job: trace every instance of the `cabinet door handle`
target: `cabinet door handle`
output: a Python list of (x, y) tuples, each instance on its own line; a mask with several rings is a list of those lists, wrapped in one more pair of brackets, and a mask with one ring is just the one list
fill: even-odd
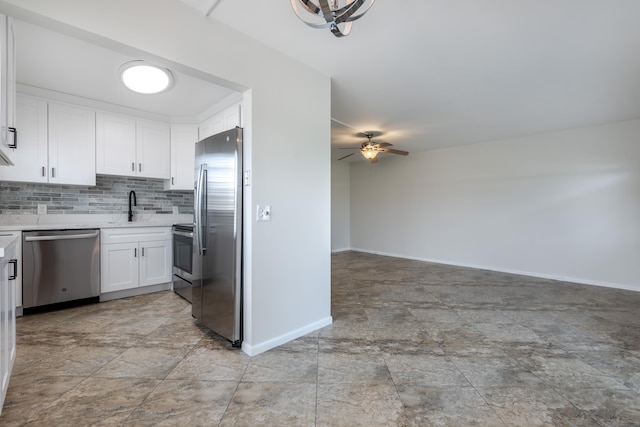
[(17, 143), (18, 139), (17, 130), (15, 127), (8, 127), (8, 131), (11, 136), (12, 133), (13, 137), (13, 142), (7, 146), (10, 148), (18, 149), (17, 148)]
[(174, 185), (175, 185), (175, 179), (173, 176), (171, 179), (171, 184)]
[(141, 256), (144, 256), (144, 247), (142, 247), (141, 250)]
[(10, 265), (13, 265), (13, 274), (9, 275), (8, 280), (15, 280), (17, 277), (17, 259), (11, 259), (9, 262)]
[(46, 175), (46, 170), (44, 166), (43, 165), (42, 170), (41, 174), (42, 172), (42, 177), (45, 177)]
[(137, 257), (137, 248), (134, 248), (134, 257)]
[(141, 172), (142, 168), (141, 163), (139, 163), (139, 170), (137, 171)]
[(134, 162), (130, 163), (132, 164), (132, 172), (135, 172), (135, 163)]
[(55, 168), (52, 167), (51, 170), (51, 174), (52, 178), (55, 178)]

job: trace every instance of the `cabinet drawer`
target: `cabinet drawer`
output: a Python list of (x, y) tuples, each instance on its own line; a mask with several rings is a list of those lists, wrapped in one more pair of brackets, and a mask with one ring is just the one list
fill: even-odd
[(165, 240), (171, 240), (171, 227), (132, 227), (130, 228), (117, 228), (101, 229), (101, 244), (141, 242)]

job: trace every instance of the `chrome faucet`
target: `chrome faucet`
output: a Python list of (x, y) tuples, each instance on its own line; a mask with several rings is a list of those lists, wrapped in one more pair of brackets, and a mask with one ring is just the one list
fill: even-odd
[(128, 222), (132, 222), (133, 218), (132, 203), (132, 195), (133, 197), (133, 205), (137, 207), (136, 193), (132, 189), (129, 193), (129, 200), (128, 207), (129, 205), (128, 216)]

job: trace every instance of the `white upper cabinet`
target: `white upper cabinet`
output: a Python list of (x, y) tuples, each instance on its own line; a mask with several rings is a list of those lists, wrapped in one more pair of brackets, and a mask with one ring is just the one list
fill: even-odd
[(96, 145), (97, 151), (96, 171), (101, 174), (165, 179), (169, 179), (171, 175), (170, 154), (170, 126), (164, 123), (139, 120), (130, 117), (98, 112), (96, 116)]
[(6, 160), (13, 162), (12, 156), (16, 133), (15, 117), (14, 113), (15, 105), (15, 89), (16, 85), (15, 74), (15, 37), (13, 19), (4, 15), (0, 15), (0, 164), (5, 164)]
[(95, 185), (95, 113), (85, 108), (55, 103), (38, 98), (19, 94), (16, 98), (16, 126), (18, 130), (17, 147), (11, 150), (11, 158), (15, 166), (0, 169), (0, 179), (8, 181), (84, 185)]
[(100, 174), (130, 176), (135, 174), (136, 169), (135, 165), (136, 161), (136, 123), (134, 119), (128, 117), (106, 114), (99, 112), (96, 115), (96, 172)]
[(16, 135), (15, 113), (16, 95), (16, 64), (15, 41), (15, 30), (13, 18), (7, 16), (7, 57), (6, 80), (7, 89), (6, 94), (7, 108), (6, 112), (7, 120), (7, 143), (14, 146)]
[(157, 122), (142, 121), (138, 120), (136, 123), (136, 154), (138, 176), (152, 178), (169, 179), (171, 175), (170, 156), (171, 151), (170, 142), (170, 126), (166, 124)]
[(53, 103), (49, 103), (48, 126), (49, 150), (49, 183), (87, 185), (94, 186), (96, 182), (95, 157), (95, 115), (93, 111), (78, 107)]
[(223, 131), (229, 130), (234, 128), (237, 126), (241, 126), (241, 103), (239, 102), (227, 108), (222, 112), (223, 118), (224, 127)]
[(198, 140), (198, 127), (194, 125), (171, 125), (171, 179), (165, 182), (165, 190), (194, 190), (195, 145)]
[(224, 129), (224, 120), (222, 114), (217, 114), (202, 122), (199, 127), (199, 140), (202, 140), (210, 136), (214, 135), (223, 131)]
[(40, 99), (23, 96), (18, 96), (16, 103), (16, 128), (20, 130), (16, 148), (9, 151), (10, 157), (15, 166), (0, 168), (0, 177), (4, 180), (22, 182), (33, 182), (48, 183), (48, 106), (46, 101)]
[(237, 126), (241, 126), (241, 102), (237, 102), (200, 123), (199, 130), (199, 141), (205, 138), (233, 128)]

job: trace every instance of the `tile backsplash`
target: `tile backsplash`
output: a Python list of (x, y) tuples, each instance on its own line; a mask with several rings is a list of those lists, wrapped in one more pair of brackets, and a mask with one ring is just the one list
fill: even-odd
[(188, 214), (193, 213), (193, 193), (186, 191), (163, 191), (163, 182), (159, 180), (96, 175), (96, 186), (78, 186), (43, 184), (0, 182), (0, 214), (36, 214), (38, 204), (46, 204), (48, 214), (119, 214), (128, 212), (128, 196), (130, 189), (136, 192), (137, 205), (134, 210), (139, 213), (172, 214), (174, 205), (178, 208), (180, 214)]

